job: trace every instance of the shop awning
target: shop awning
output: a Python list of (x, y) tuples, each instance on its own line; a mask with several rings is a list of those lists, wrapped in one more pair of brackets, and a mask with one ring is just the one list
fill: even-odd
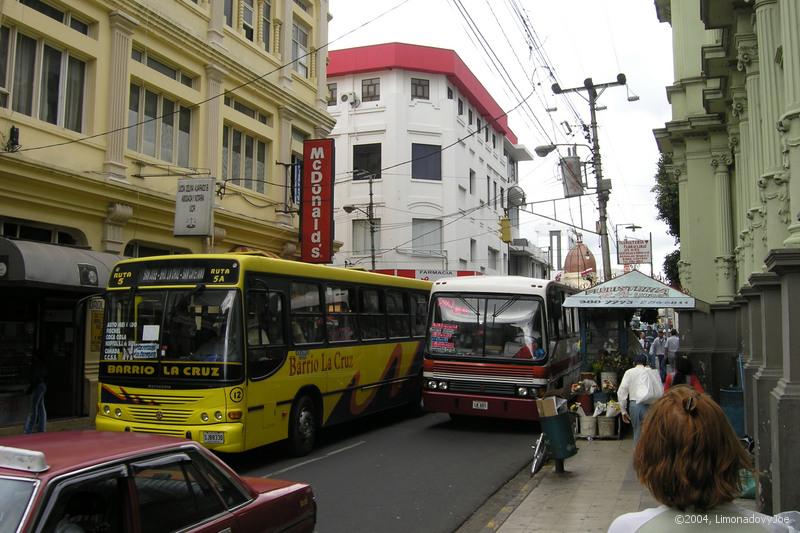
[(567, 297), (562, 305), (566, 307), (595, 308), (666, 308), (693, 309), (697, 306), (695, 298), (689, 296), (638, 271), (634, 270), (576, 294)]
[(7, 239), (0, 237), (0, 282), (23, 282), (70, 288), (103, 288), (107, 282), (113, 266), (124, 257), (113, 254), (38, 242)]

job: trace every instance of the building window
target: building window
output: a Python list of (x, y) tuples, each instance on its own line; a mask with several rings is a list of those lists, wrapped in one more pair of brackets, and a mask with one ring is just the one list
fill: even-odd
[(371, 176), (375, 179), (381, 179), (381, 143), (372, 143), (374, 144), (353, 145), (353, 180), (368, 180)]
[(463, 115), (463, 101), (460, 97), (457, 101), (457, 113), (459, 116)]
[(245, 115), (266, 125), (272, 125), (271, 115), (265, 112), (260, 111), (242, 102), (238, 99), (228, 96), (224, 96), (224, 104)]
[(293, 24), (292, 45), (292, 51), (293, 69), (304, 77), (308, 77), (309, 71), (308, 65), (309, 63), (308, 51), (309, 39), (309, 31), (295, 23)]
[(328, 106), (333, 106), (337, 105), (337, 83), (330, 83), (327, 85), (329, 93), (327, 103)]
[(222, 176), (224, 180), (260, 193), (264, 193), (267, 180), (267, 162), (268, 143), (249, 134), (226, 124), (223, 128), (222, 167)]
[(380, 78), (371, 78), (362, 80), (362, 90), (361, 99), (363, 102), (372, 101), (376, 101), (380, 99)]
[(171, 65), (166, 61), (153, 55), (151, 52), (134, 47), (131, 54), (132, 59), (147, 66), (152, 69), (160, 73), (189, 87), (193, 87), (195, 77), (177, 67)]
[(227, 26), (233, 27), (233, 0), (224, 0), (224, 12), (225, 22)]
[(476, 174), (474, 170), (470, 168), (469, 173), (469, 192), (470, 194), (474, 194), (476, 183)]
[(494, 209), (497, 209), (498, 195), (497, 188), (497, 184), (498, 183), (494, 182), (492, 184), (493, 188), (493, 192), (492, 203)]
[(489, 176), (487, 174), (486, 181), (486, 196), (487, 200), (486, 201), (487, 205), (490, 205), (492, 201), (491, 198), (491, 180)]
[(480, 132), (482, 128), (482, 123), (481, 119), (478, 118), (476, 123), (477, 127), (476, 131), (477, 135), (476, 137), (479, 141), (480, 137)]
[(500, 205), (501, 209), (505, 209), (506, 206), (505, 201), (505, 191), (501, 186), (500, 188)]
[(473, 112), (470, 108), (468, 111), (468, 124), (471, 125), (473, 124)]
[(442, 250), (442, 221), (437, 219), (422, 219), (412, 218), (412, 245), (413, 253), (421, 253), (431, 255), (440, 255)]
[[(352, 252), (355, 255), (365, 255), (372, 252), (373, 248), (372, 243), (372, 237), (370, 233), (370, 224), (368, 219), (354, 219), (352, 222), (352, 232), (353, 237)], [(373, 218), (374, 236), (374, 250), (380, 250), (380, 232), (381, 218)]]
[[(0, 86), (3, 90), (0, 96), (0, 106), (7, 107), (10, 97), (12, 110), (78, 132), (83, 132), (84, 97), (86, 64), (68, 53), (53, 47), (41, 40), (37, 40), (20, 33), (15, 29), (3, 26), (0, 30)], [(16, 45), (12, 58), (11, 51), (12, 41)]]
[(134, 241), (129, 241), (124, 250), (123, 255), (130, 257), (147, 257), (163, 255), (167, 255), (191, 253), (191, 250), (183, 248), (179, 248), (165, 245), (145, 243), (140, 241), (132, 240)]
[(484, 131), (484, 141), (488, 143), (489, 141), (489, 137), (490, 133), (489, 132), (489, 127), (487, 122), (487, 125)]
[(191, 135), (191, 110), (175, 101), (137, 85), (131, 83), (130, 92), (128, 127), (128, 149), (154, 157), (182, 167), (188, 167)]
[(488, 247), (488, 268), (494, 270), (498, 270), (498, 265), (499, 251), (491, 247)]
[(271, 30), (271, 4), (269, 0), (264, 0), (262, 4), (261, 16), (262, 28), (262, 35), (261, 37), (265, 51), (270, 52)]
[(474, 239), (470, 239), (470, 254), (469, 258), (471, 262), (475, 263), (477, 256), (477, 241)]
[(464, 271), (465, 271), (468, 269), (468, 265), (467, 261), (463, 259), (459, 259), (459, 270)]
[(454, 97), (454, 93), (452, 88), (448, 86), (447, 89), (447, 98), (452, 100)]
[(245, 38), (251, 41), (255, 41), (255, 28), (254, 24), (255, 14), (254, 10), (255, 10), (254, 0), (242, 0), (242, 27)]
[(441, 180), (441, 145), (433, 145), (412, 143), (412, 179)]
[(310, 8), (309, 3), (303, 0), (294, 0), (295, 5), (297, 5), (302, 11), (306, 12), (310, 12)]
[(20, 0), (21, 4), (29, 7), (55, 20), (70, 27), (70, 28), (83, 34), (88, 36), (89, 23), (83, 21), (73, 13), (54, 6), (41, 0)]
[(411, 95), (412, 99), (422, 99), (429, 100), (429, 80), (416, 78), (411, 78)]
[(493, 149), (496, 149), (497, 147), (497, 138), (495, 134), (492, 134), (492, 145)]

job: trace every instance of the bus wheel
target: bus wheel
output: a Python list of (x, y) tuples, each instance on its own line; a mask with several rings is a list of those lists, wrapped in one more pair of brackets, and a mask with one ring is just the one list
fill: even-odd
[(313, 400), (308, 396), (303, 395), (296, 399), (291, 410), (289, 433), (289, 450), (292, 455), (301, 456), (308, 454), (313, 449), (317, 432), (317, 420), (315, 408)]

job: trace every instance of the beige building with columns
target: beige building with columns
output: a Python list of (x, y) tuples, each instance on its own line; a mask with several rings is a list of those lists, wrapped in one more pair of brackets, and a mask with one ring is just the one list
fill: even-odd
[[(759, 472), (759, 504), (766, 513), (800, 509), (800, 456), (796, 451), (800, 436), (800, 182), (800, 2), (793, 0), (655, 0), (658, 18), (673, 27), (674, 83), (666, 89), (673, 119), (654, 133), (661, 152), (671, 157), (670, 169), (679, 185), (681, 254), (679, 266), (682, 286), (695, 297), (710, 303), (710, 312), (680, 312), (682, 347), (704, 371), (709, 391), (721, 399), (720, 390), (738, 383), (743, 389), (745, 432), (756, 439), (756, 466)], [(743, 354), (744, 379), (738, 378), (737, 355)]]
[[(44, 351), (53, 380), (45, 400), (51, 417), (85, 416), (93, 408), (91, 385), (99, 352), (98, 303), (75, 305), (82, 298), (103, 289), (110, 265), (120, 257), (182, 252), (224, 252), (243, 246), (290, 258), (298, 257), (298, 217), (291, 176), (301, 158), (303, 139), (326, 137), (335, 123), (327, 111), (326, 56), (329, 0), (2, 0), (0, 10), (0, 302), (0, 426), (19, 423), (27, 407), (23, 393), (34, 350)], [(207, 237), (175, 237), (173, 228), (178, 178), (215, 178), (214, 227)]]

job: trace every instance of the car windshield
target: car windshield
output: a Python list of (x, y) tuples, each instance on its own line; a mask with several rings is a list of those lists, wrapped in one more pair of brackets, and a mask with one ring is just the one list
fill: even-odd
[(242, 362), (242, 333), (240, 305), (237, 290), (198, 289), (144, 290), (120, 292), (112, 292), (107, 295), (107, 307), (103, 357), (104, 361), (154, 361), (165, 362), (192, 361), (238, 363)]
[(547, 357), (542, 337), (543, 327), (540, 299), (515, 295), (491, 296), (441, 295), (434, 298), (427, 353), (438, 356), (450, 356), (542, 361)]
[(0, 523), (2, 531), (15, 531), (19, 525), (27, 508), (35, 486), (33, 481), (18, 479), (0, 478)]

